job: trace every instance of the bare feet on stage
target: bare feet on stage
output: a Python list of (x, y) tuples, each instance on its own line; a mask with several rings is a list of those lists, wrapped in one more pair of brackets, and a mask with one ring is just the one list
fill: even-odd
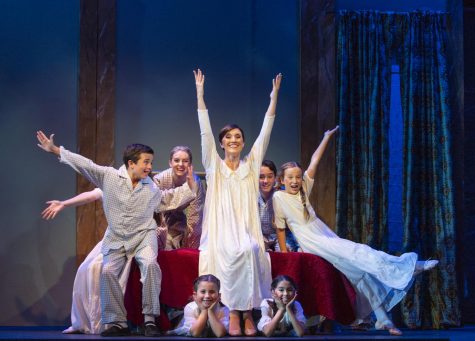
[(416, 264), (414, 271), (414, 275), (417, 275), (425, 271), (431, 270), (437, 266), (439, 262), (438, 260), (434, 260), (428, 259), (430, 260), (422, 261), (417, 261)]
[(399, 336), (403, 335), (402, 331), (396, 327), (394, 326), (392, 327), (390, 327), (386, 329), (386, 328), (384, 329), (388, 330), (389, 334), (393, 336)]
[(242, 336), (242, 333), (240, 323), (240, 312), (235, 310), (231, 310), (233, 311), (230, 311), (229, 330), (229, 335), (232, 336)]
[(381, 330), (387, 330), (391, 336), (400, 336), (403, 334), (401, 330), (396, 327), (390, 320), (387, 320), (383, 322), (376, 321), (375, 326), (376, 329)]

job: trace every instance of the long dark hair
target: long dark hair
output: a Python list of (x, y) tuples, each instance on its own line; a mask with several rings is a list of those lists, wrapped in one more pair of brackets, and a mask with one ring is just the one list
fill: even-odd
[(275, 290), (280, 282), (285, 281), (289, 282), (293, 287), (296, 291), (297, 290), (297, 286), (293, 278), (287, 275), (279, 275), (275, 277), (271, 283), (271, 289), (274, 290)]
[(207, 275), (202, 275), (195, 279), (194, 283), (193, 284), (193, 290), (196, 292), (198, 289), (199, 284), (202, 282), (211, 282), (215, 284), (217, 287), (219, 292), (220, 288), (220, 280), (215, 276), (211, 274), (205, 274)]
[[(292, 286), (294, 289), (294, 291), (297, 291), (297, 286), (293, 278), (287, 275), (279, 275), (275, 277), (271, 283), (271, 290), (275, 290), (280, 282), (285, 281), (289, 282)], [(271, 308), (273, 309), (274, 315), (277, 313), (277, 307), (274, 300), (270, 301), (267, 302), (270, 303)], [(295, 305), (293, 303), (291, 309), (295, 312), (296, 310)]]

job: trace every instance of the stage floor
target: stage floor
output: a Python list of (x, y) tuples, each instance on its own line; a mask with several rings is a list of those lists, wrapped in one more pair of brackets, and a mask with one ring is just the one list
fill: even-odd
[[(295, 338), (284, 337), (274, 338), (256, 337), (252, 338), (242, 337), (225, 337), (224, 340), (251, 340), (255, 339), (264, 340), (345, 340), (445, 340), (457, 341), (468, 340), (475, 340), (475, 325), (470, 325), (462, 328), (455, 328), (447, 330), (403, 330), (404, 335), (399, 337), (389, 336), (387, 332), (379, 331), (352, 331), (344, 330), (328, 334), (307, 335), (302, 338)], [(171, 340), (191, 340), (194, 338), (173, 336), (164, 336), (157, 338), (150, 338), (141, 336), (137, 336), (114, 338), (103, 338), (97, 335), (69, 334), (61, 334), (61, 328), (43, 327), (0, 327), (0, 340), (102, 340), (148, 340), (152, 339)], [(199, 340), (217, 340), (215, 339), (199, 338)]]

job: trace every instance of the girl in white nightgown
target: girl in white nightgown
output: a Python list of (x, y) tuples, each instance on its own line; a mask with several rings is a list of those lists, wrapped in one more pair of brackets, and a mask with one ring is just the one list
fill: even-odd
[(295, 162), (289, 162), (282, 165), (280, 179), (286, 190), (275, 192), (273, 199), (275, 222), (279, 243), (283, 252), (285, 248), (285, 234), (284, 230), (287, 225), (293, 233), (303, 251), (315, 254), (325, 259), (331, 263), (347, 277), (352, 284), (357, 294), (356, 311), (356, 319), (365, 319), (373, 310), (377, 319), (375, 328), (388, 330), (391, 335), (402, 335), (401, 331), (396, 328), (386, 313), (402, 299), (412, 284), (414, 274), (431, 269), (437, 265), (438, 261), (434, 260), (424, 261), (417, 261), (417, 253), (406, 253), (398, 257), (373, 249), (366, 245), (340, 238), (318, 218), (308, 200), (308, 196), (313, 186), (316, 168), (329, 140), (338, 128), (326, 132), (322, 142), (313, 155), (308, 169), (303, 173), (300, 165)]

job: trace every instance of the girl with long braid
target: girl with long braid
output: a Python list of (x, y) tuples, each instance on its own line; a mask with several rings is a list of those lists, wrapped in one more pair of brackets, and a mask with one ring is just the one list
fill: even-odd
[(305, 173), (297, 162), (288, 162), (281, 166), (280, 180), (285, 187), (283, 191), (276, 192), (273, 197), (274, 210), (278, 241), (282, 252), (286, 252), (285, 235), (286, 224), (293, 233), (303, 251), (317, 255), (325, 259), (332, 264), (347, 277), (352, 284), (357, 294), (356, 311), (357, 322), (364, 319), (373, 311), (376, 316), (376, 328), (388, 330), (391, 335), (402, 335), (401, 331), (395, 326), (386, 313), (403, 298), (412, 284), (414, 275), (433, 268), (438, 264), (438, 260), (417, 261), (418, 255), (412, 252), (403, 254), (398, 257), (373, 249), (366, 245), (340, 238), (318, 218), (308, 200), (308, 194), (312, 189), (317, 166), (330, 139), (337, 130), (338, 126), (332, 130), (326, 132), (321, 143), (312, 156), (310, 164)]

